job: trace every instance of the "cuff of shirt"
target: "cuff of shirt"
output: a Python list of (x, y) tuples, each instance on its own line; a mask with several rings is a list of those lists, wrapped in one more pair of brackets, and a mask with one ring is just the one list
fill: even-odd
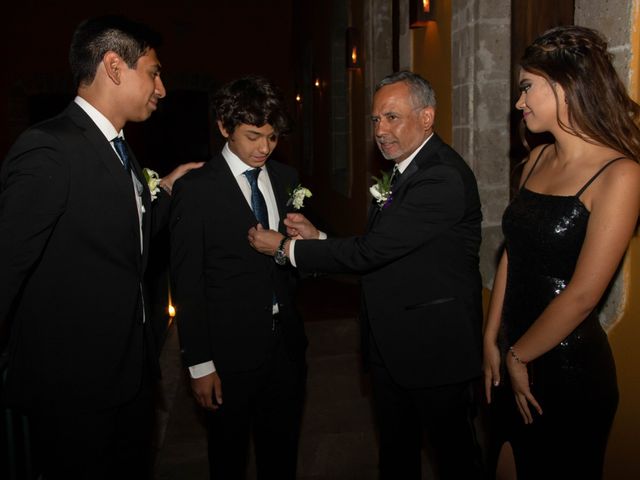
[[(295, 244), (296, 240), (292, 239), (289, 245), (289, 260), (292, 265), (292, 266), (297, 267), (296, 261), (295, 258)], [(318, 239), (320, 240), (324, 240), (328, 238), (326, 233), (318, 230), (319, 234)]]
[(189, 366), (189, 370), (191, 378), (195, 379), (200, 378), (215, 372), (216, 370), (213, 361), (209, 361), (197, 365)]

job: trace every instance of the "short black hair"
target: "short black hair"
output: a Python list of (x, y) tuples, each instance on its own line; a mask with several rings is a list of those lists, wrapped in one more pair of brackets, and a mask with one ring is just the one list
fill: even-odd
[(160, 35), (144, 24), (133, 21), (119, 15), (108, 15), (83, 20), (73, 33), (69, 54), (69, 61), (75, 86), (92, 83), (98, 66), (107, 52), (112, 51), (118, 54), (130, 68), (135, 68), (139, 58), (146, 54), (148, 50), (157, 48), (161, 43)]
[(233, 81), (221, 87), (216, 93), (212, 101), (212, 106), (216, 119), (221, 122), (223, 127), (229, 134), (233, 133), (238, 125), (242, 124), (253, 125), (259, 127), (268, 124), (273, 127), (277, 135), (283, 135), (290, 131), (292, 122), (287, 110), (281, 91), (269, 80), (261, 76), (249, 75)]

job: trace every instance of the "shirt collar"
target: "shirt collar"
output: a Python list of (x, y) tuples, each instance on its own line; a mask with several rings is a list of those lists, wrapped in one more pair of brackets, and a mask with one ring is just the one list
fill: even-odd
[[(236, 154), (231, 151), (227, 142), (224, 146), (222, 150), (222, 154), (230, 168), (234, 177), (238, 177), (244, 174), (245, 171), (253, 169), (253, 167), (249, 166), (239, 158)], [(267, 169), (262, 169), (264, 173)]]
[(123, 130), (117, 132), (115, 128), (107, 118), (91, 104), (83, 98), (77, 95), (74, 100), (74, 101), (91, 119), (106, 138), (110, 142), (117, 136), (124, 138)]
[(398, 171), (402, 174), (410, 164), (413, 160), (417, 154), (432, 137), (433, 135), (433, 131), (424, 141), (409, 157), (397, 164), (398, 168)]

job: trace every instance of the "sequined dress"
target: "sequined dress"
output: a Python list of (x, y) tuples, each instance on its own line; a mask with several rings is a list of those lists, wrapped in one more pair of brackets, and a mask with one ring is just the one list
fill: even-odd
[[(519, 479), (577, 478), (582, 479), (601, 478), (602, 464), (608, 435), (617, 405), (618, 397), (615, 366), (607, 338), (594, 311), (566, 338), (556, 347), (528, 364), (531, 391), (543, 410), (542, 417), (535, 414), (532, 425), (525, 425), (517, 409), (507, 374), (503, 372), (503, 385), (496, 394), (494, 407), (504, 439), (509, 441), (514, 449)], [(585, 236), (590, 213), (579, 198), (582, 193), (612, 161), (608, 163), (574, 196), (557, 196), (537, 193), (526, 189), (526, 179), (517, 196), (507, 208), (503, 217), (503, 229), (508, 260), (508, 271), (499, 344), (503, 353), (522, 336), (552, 300), (564, 290), (572, 277)]]

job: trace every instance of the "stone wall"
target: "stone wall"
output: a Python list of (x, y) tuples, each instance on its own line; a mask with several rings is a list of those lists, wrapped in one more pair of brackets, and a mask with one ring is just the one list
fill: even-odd
[(509, 194), (509, 168), (510, 54), (511, 4), (509, 0), (454, 0), (452, 4), (452, 71), (453, 105), (453, 146), (471, 166), (477, 178), (483, 210), (483, 240), (481, 250), (481, 270), (485, 286), (491, 287), (495, 270), (496, 259), (502, 240), (500, 222)]
[[(632, 47), (631, 43), (633, 15), (633, 0), (610, 0), (605, 2), (592, 0), (576, 0), (575, 7), (575, 23), (581, 25), (597, 29), (607, 38), (609, 45), (609, 51), (614, 54), (614, 65), (625, 85), (629, 86), (631, 73), (630, 68)], [(620, 319), (623, 313), (629, 286), (625, 284), (624, 268), (621, 268), (613, 284), (603, 309), (600, 314), (600, 322), (608, 329), (614, 326)]]

